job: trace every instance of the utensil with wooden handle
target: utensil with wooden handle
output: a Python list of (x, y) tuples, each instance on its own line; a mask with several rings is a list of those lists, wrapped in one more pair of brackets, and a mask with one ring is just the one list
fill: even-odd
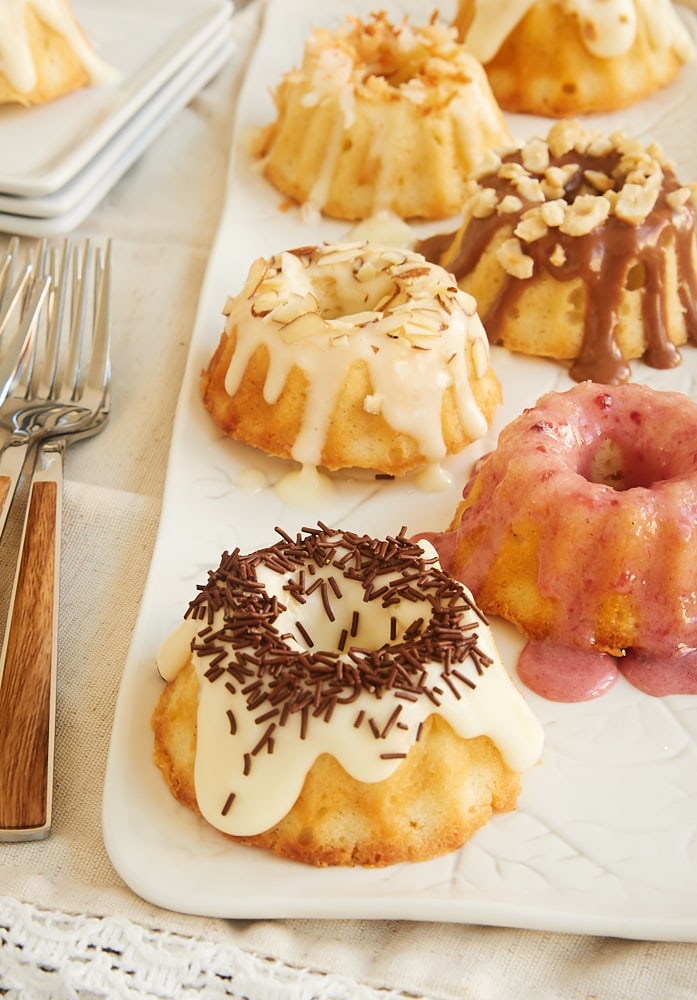
[[(31, 480), (17, 566), (0, 663), (0, 841), (19, 841), (45, 838), (51, 829), (57, 659), (57, 641), (63, 466), (64, 449), (72, 442), (99, 432), (108, 420), (110, 375), (109, 334), (110, 249), (93, 253), (87, 243), (83, 252), (72, 255), (68, 333), (57, 330), (54, 344), (49, 333), (43, 365), (32, 374), (31, 406), (24, 412), (24, 428), (31, 441), (40, 440), (34, 473)], [(87, 287), (93, 286), (93, 312), (89, 316)]]

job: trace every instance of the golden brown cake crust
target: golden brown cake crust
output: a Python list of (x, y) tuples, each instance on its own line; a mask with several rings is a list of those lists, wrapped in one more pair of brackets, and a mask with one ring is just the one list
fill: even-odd
[[(266, 848), (279, 856), (318, 866), (337, 865), (382, 866), (404, 861), (422, 861), (459, 848), (497, 811), (513, 811), (520, 788), (520, 775), (506, 767), (498, 750), (488, 738), (461, 739), (441, 717), (429, 716), (421, 738), (391, 778), (371, 784), (356, 781), (327, 753), (317, 759), (309, 772), (298, 800), (288, 814), (271, 829), (249, 837), (229, 837), (235, 842)], [(153, 715), (155, 742), (154, 758), (174, 796), (186, 807), (198, 813), (194, 783), (198, 684), (193, 666), (189, 665), (164, 689)]]
[[(262, 347), (252, 357), (239, 390), (233, 397), (225, 391), (225, 378), (235, 347), (235, 338), (233, 330), (230, 335), (223, 333), (215, 353), (201, 377), (201, 393), (204, 404), (216, 423), (225, 434), (277, 457), (291, 459), (293, 444), (300, 428), (306, 392), (306, 378), (298, 368), (293, 368), (278, 400), (271, 405), (264, 400), (263, 388), (268, 370), (268, 352)], [(330, 470), (354, 467), (383, 470), (392, 475), (401, 475), (427, 462), (415, 439), (394, 430), (381, 415), (368, 413), (362, 404), (371, 389), (365, 365), (359, 362), (354, 365), (335, 408), (319, 464)], [(451, 387), (445, 395), (443, 410), (443, 432), (448, 452), (456, 453), (472, 442), (458, 416)], [(476, 402), (489, 424), (501, 400), (501, 388), (493, 370), (489, 367), (483, 377), (473, 379), (472, 389)]]
[[(578, 18), (564, 13), (559, 3), (535, 3), (517, 28), (506, 40), (497, 54), (486, 66), (488, 77), (499, 102), (507, 111), (539, 114), (552, 117), (564, 117), (619, 109), (637, 102), (671, 81), (683, 65), (672, 50), (658, 52), (650, 45), (645, 24), (640, 19), (635, 44), (628, 53), (610, 59), (600, 58), (589, 52), (583, 43)], [(535, 53), (535, 65), (531, 71), (531, 52)]]
[[(560, 118), (621, 109), (639, 101), (672, 81), (685, 61), (675, 47), (658, 45), (652, 39), (646, 19), (640, 7), (636, 9), (636, 34), (632, 46), (610, 58), (594, 54), (585, 42), (579, 13), (558, 0), (535, 0), (492, 57), (485, 60), (485, 68), (493, 91), (501, 107), (507, 111), (537, 114)], [(470, 28), (473, 16), (472, 0), (463, 0), (456, 22), (461, 37), (465, 37)]]

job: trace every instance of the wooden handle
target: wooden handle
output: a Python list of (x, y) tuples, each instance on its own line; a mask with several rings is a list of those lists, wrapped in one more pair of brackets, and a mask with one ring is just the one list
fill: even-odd
[(7, 501), (11, 485), (11, 480), (9, 476), (0, 476), (0, 509), (2, 509)]
[(38, 473), (30, 489), (19, 561), (8, 619), (0, 681), (0, 840), (19, 840), (38, 839), (49, 834), (51, 817), (57, 628), (57, 611), (60, 534), (61, 481), (40, 478)]

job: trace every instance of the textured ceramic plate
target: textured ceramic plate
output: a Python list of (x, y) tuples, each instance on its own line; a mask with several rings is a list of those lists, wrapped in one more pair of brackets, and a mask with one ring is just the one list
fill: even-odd
[(43, 106), (26, 109), (15, 105), (0, 106), (0, 193), (21, 196), (40, 196), (53, 193), (73, 179), (79, 172), (129, 120), (187, 61), (207, 39), (212, 38), (232, 13), (229, 0), (122, 0), (75, 0), (74, 11), (102, 59), (118, 71), (118, 78), (111, 84), (84, 88)]
[[(281, 70), (297, 61), (309, 23), (338, 23), (350, 4), (314, 0), (287, 26), (284, 0), (271, 4), (240, 102), (227, 201), (203, 291), (178, 410), (160, 532), (139, 620), (122, 682), (105, 785), (104, 834), (113, 864), (135, 892), (162, 906), (206, 915), (243, 918), (284, 917), (398, 918), (470, 922), (632, 937), (697, 941), (697, 838), (694, 833), (697, 787), (697, 697), (648, 698), (620, 680), (608, 695), (590, 703), (563, 705), (528, 696), (547, 733), (542, 761), (525, 775), (518, 812), (496, 817), (461, 850), (435, 861), (376, 870), (315, 870), (229, 843), (172, 800), (151, 760), (150, 715), (162, 686), (153, 663), (160, 642), (180, 618), (195, 587), (225, 548), (251, 549), (274, 541), (274, 524), (292, 532), (320, 517), (329, 524), (380, 535), (406, 525), (411, 532), (443, 528), (448, 524), (472, 461), (494, 444), (499, 428), (546, 390), (572, 385), (561, 367), (493, 351), (494, 363), (504, 387), (505, 403), (487, 440), (449, 464), (453, 484), (442, 493), (423, 493), (411, 481), (382, 483), (347, 477), (336, 480), (334, 495), (318, 509), (298, 510), (284, 506), (273, 487), (287, 466), (219, 437), (198, 402), (197, 377), (218, 340), (224, 296), (239, 289), (254, 256), (345, 234), (340, 224), (304, 224), (296, 212), (279, 210), (280, 200), (248, 162), (243, 141), (248, 129), (271, 118), (269, 87)], [(696, 92), (697, 73), (693, 65), (683, 75), (679, 85), (621, 116), (596, 120), (605, 127), (621, 126), (644, 139), (659, 138), (676, 161), (682, 180), (695, 180), (697, 152), (691, 96)], [(697, 351), (689, 348), (679, 369), (660, 373), (635, 365), (634, 378), (697, 396)], [(494, 623), (500, 648), (513, 673), (520, 642), (510, 626)], [(514, 134), (547, 131), (544, 121), (511, 119)], [(370, 3), (351, 1), (350, 9), (368, 11)]]

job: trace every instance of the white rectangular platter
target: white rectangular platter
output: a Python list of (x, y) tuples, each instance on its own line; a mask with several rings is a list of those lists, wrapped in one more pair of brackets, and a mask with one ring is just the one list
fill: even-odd
[[(338, 25), (346, 13), (367, 14), (371, 0), (309, 0), (288, 19), (285, 0), (271, 0), (240, 100), (226, 202), (203, 290), (176, 418), (160, 532), (118, 700), (105, 785), (103, 818), (106, 845), (116, 869), (135, 892), (159, 905), (184, 912), (235, 918), (306, 917), (379, 918), (454, 921), (643, 938), (697, 941), (697, 837), (697, 697), (648, 698), (621, 680), (607, 696), (582, 704), (557, 704), (526, 694), (547, 733), (542, 761), (525, 775), (518, 811), (496, 817), (459, 851), (431, 862), (378, 869), (313, 869), (228, 842), (173, 800), (152, 761), (150, 717), (162, 686), (154, 664), (159, 644), (181, 618), (196, 587), (226, 548), (249, 551), (275, 541), (274, 525), (293, 532), (319, 518), (330, 525), (378, 535), (395, 532), (404, 524), (410, 532), (445, 528), (450, 520), (472, 461), (494, 445), (499, 429), (546, 390), (572, 385), (561, 366), (493, 351), (493, 362), (504, 388), (504, 404), (487, 439), (450, 462), (451, 485), (440, 493), (424, 493), (411, 481), (377, 482), (368, 478), (338, 477), (333, 496), (303, 510), (284, 506), (273, 486), (287, 466), (220, 437), (198, 400), (198, 377), (218, 341), (226, 295), (239, 291), (253, 258), (283, 249), (347, 235), (343, 224), (303, 222), (297, 210), (281, 210), (281, 197), (269, 187), (247, 157), (248, 132), (273, 118), (270, 90), (283, 71), (298, 63), (311, 24)], [(646, 141), (658, 138), (675, 161), (682, 181), (696, 181), (697, 142), (692, 101), (697, 85), (697, 67), (687, 66), (678, 84), (625, 113), (593, 119), (602, 128), (622, 127)], [(697, 350), (688, 348), (681, 367), (664, 373), (634, 365), (634, 378), (697, 396)], [(509, 626), (493, 623), (502, 654), (513, 675), (520, 641)], [(548, 122), (518, 117), (509, 119), (514, 135), (546, 134)], [(412, 12), (414, 21), (423, 16), (423, 4), (407, 0), (382, 5), (393, 13)], [(685, 13), (691, 29), (697, 38), (697, 18)]]

